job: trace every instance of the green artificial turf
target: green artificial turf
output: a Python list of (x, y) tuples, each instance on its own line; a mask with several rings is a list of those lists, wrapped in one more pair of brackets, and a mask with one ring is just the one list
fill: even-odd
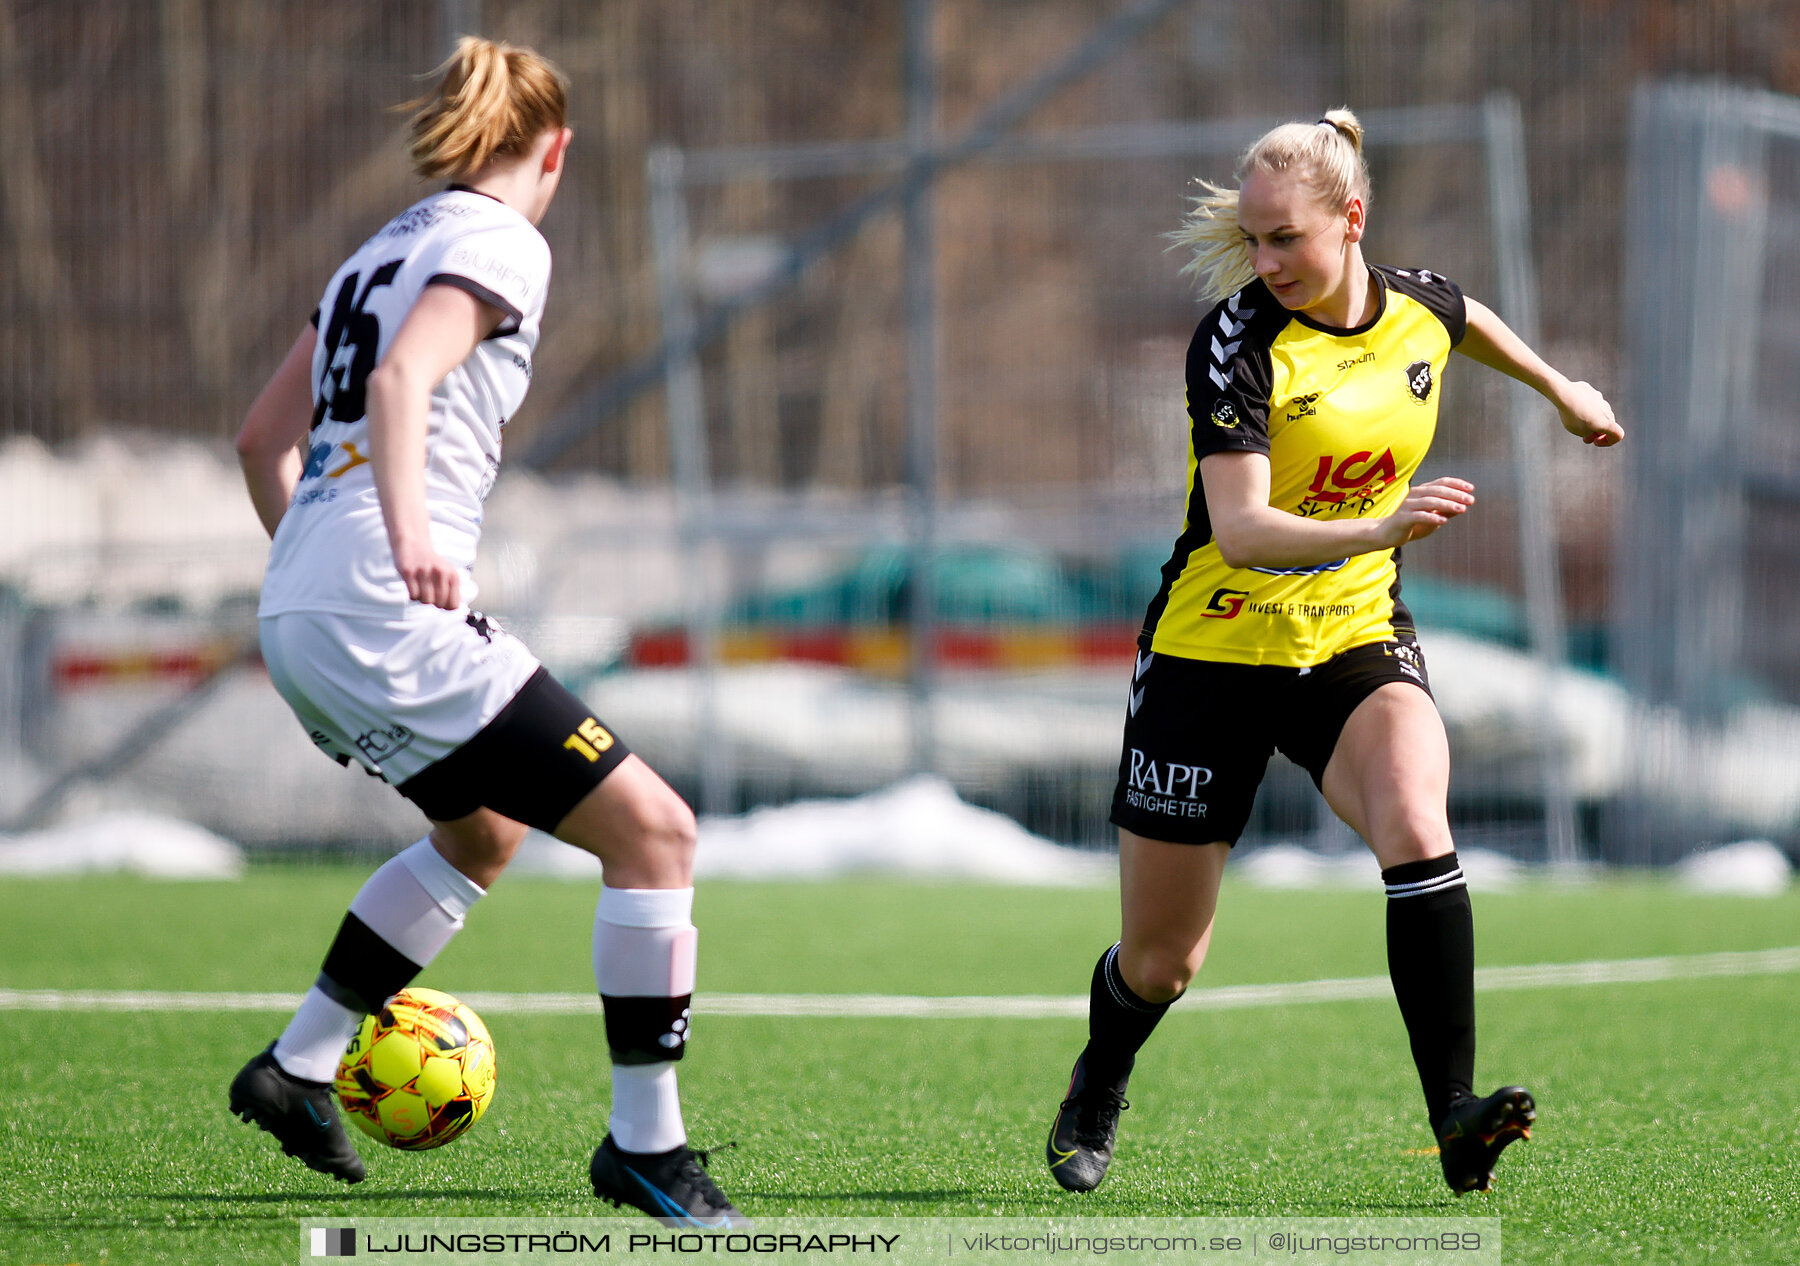
[[(1088, 1197), (1064, 1195), (1043, 1172), (1042, 1137), (1085, 1033), (1083, 1021), (701, 1017), (680, 1079), (695, 1145), (738, 1144), (713, 1161), (720, 1182), (752, 1215), (1479, 1216), (1502, 1218), (1506, 1262), (1783, 1262), (1800, 1258), (1800, 976), (1789, 974), (1483, 993), (1478, 1082), (1531, 1085), (1543, 1113), (1532, 1140), (1507, 1152), (1495, 1192), (1456, 1199), (1439, 1179), (1399, 1018), (1390, 999), (1172, 1013), (1139, 1060), (1112, 1175)], [(285, 1021), (275, 1012), (76, 1012), (0, 1010), (7, 1056), (0, 1065), (0, 1260), (27, 1263), (295, 1261), (302, 1218), (610, 1214), (586, 1193), (585, 1161), (604, 1130), (608, 1071), (597, 1019), (503, 1013), (487, 1016), (500, 1056), (499, 1094), (484, 1121), (450, 1148), (418, 1155), (364, 1148), (372, 1177), (350, 1190), (304, 1170), (223, 1109), (228, 1079)], [(700, 887), (701, 990), (722, 993), (1080, 994), (1118, 922), (1112, 891), (1001, 889), (868, 879), (824, 884), (715, 883)], [(303, 990), (363, 870), (339, 867), (257, 868), (240, 883), (166, 884), (118, 877), (0, 883), (0, 989)], [(1653, 878), (1475, 896), (1483, 967), (1800, 945), (1800, 893), (1768, 900), (1693, 897)], [(1281, 893), (1228, 884), (1201, 987), (1383, 974), (1380, 892)], [(501, 883), (420, 982), (449, 991), (588, 991), (593, 885), (519, 879)]]

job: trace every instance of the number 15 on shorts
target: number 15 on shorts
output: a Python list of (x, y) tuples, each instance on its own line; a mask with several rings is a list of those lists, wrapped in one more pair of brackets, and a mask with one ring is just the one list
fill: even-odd
[(591, 716), (579, 725), (576, 732), (566, 738), (562, 747), (578, 753), (590, 762), (597, 762), (601, 754), (611, 748), (615, 742), (614, 737)]

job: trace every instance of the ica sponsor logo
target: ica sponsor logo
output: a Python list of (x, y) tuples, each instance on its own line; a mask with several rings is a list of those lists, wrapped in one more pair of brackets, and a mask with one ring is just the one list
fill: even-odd
[(1350, 501), (1365, 502), (1397, 477), (1397, 465), (1390, 447), (1377, 456), (1365, 449), (1342, 458), (1327, 454), (1319, 456), (1312, 482), (1307, 489), (1300, 512), (1310, 517), (1326, 506), (1341, 506)]

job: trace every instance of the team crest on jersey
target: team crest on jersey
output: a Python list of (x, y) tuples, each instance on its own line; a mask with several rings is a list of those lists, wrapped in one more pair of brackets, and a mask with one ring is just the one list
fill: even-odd
[(1230, 401), (1221, 400), (1216, 403), (1209, 417), (1213, 424), (1223, 429), (1234, 429), (1238, 427), (1241, 421)]
[(1435, 381), (1432, 367), (1429, 361), (1416, 361), (1408, 366), (1406, 372), (1408, 390), (1417, 403), (1423, 404), (1429, 400)]

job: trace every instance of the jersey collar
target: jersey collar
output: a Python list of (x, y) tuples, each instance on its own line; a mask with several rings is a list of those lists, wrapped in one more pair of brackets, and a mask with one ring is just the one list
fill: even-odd
[(1368, 271), (1375, 284), (1375, 310), (1367, 320), (1354, 327), (1335, 327), (1312, 319), (1302, 312), (1291, 313), (1293, 318), (1309, 328), (1329, 335), (1341, 337), (1354, 337), (1366, 333), (1374, 327), (1385, 313), (1387, 286), (1386, 279), (1375, 269), (1369, 266)]
[(453, 182), (446, 187), (446, 192), (465, 192), (488, 198), (505, 205), (504, 201), (490, 194), (463, 183)]

